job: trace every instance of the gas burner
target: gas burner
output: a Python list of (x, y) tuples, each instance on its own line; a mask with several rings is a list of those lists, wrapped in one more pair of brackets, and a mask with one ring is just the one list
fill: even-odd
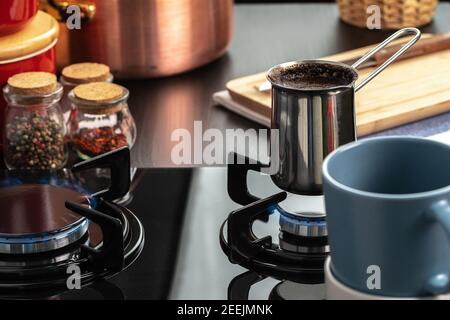
[[(7, 254), (31, 254), (60, 249), (81, 239), (88, 230), (88, 221), (84, 218), (71, 212), (64, 207), (64, 201), (85, 202), (81, 194), (71, 189), (42, 184), (30, 184), (5, 188), (1, 194), (1, 202), (3, 211), (0, 217), (0, 253)], [(16, 196), (21, 195), (19, 200)]]
[(131, 211), (112, 201), (125, 195), (129, 188), (129, 150), (125, 148), (81, 163), (73, 168), (73, 172), (96, 167), (111, 169), (111, 181), (110, 188), (92, 195), (81, 192), (70, 183), (63, 186), (50, 184), (48, 179), (41, 183), (24, 182), (22, 177), (9, 180), (17, 183), (4, 185), (0, 190), (0, 200), (4, 210), (0, 216), (0, 298), (23, 298), (46, 297), (61, 293), (69, 289), (67, 285), (71, 266), (78, 266), (81, 286), (89, 285), (98, 280), (110, 277), (131, 265), (141, 253), (144, 243), (144, 230), (140, 221)]
[[(249, 193), (247, 185), (247, 174), (249, 170), (260, 171), (263, 165), (244, 157), (234, 154), (228, 167), (228, 192), (232, 200), (244, 206), (230, 214), (228, 218), (223, 224), (220, 231), (220, 245), (229, 258), (230, 262), (240, 265), (264, 277), (268, 276), (281, 280), (288, 280), (294, 282), (308, 284), (324, 283), (324, 263), (329, 251), (325, 218), (324, 213), (288, 213), (280, 207), (279, 203), (285, 200), (287, 196), (286, 192), (279, 193), (264, 199), (260, 199)], [(252, 229), (253, 223), (257, 220), (268, 222), (270, 214), (278, 213), (280, 217), (280, 225), (279, 244), (272, 243), (272, 237), (257, 238)], [(227, 235), (224, 233), (226, 227)]]
[(303, 237), (327, 237), (327, 231), (324, 213), (317, 213), (313, 212), (307, 213), (298, 213), (292, 214), (285, 211), (278, 207), (274, 210), (280, 214), (280, 231), (288, 233), (296, 236)]
[(110, 277), (125, 269), (135, 261), (143, 249), (144, 241), (144, 230), (142, 224), (132, 212), (125, 208), (102, 200), (98, 210), (94, 210), (72, 203), (67, 203), (68, 207), (75, 212), (84, 216), (91, 222), (87, 234), (77, 242), (62, 249), (44, 253), (25, 255), (0, 254), (0, 296), (4, 298), (27, 297), (46, 297), (68, 290), (66, 282), (68, 278), (67, 272), (70, 266), (77, 265), (81, 271), (81, 285), (86, 286), (97, 280)]
[(280, 248), (287, 251), (301, 253), (329, 253), (329, 247), (327, 239), (327, 230), (325, 218), (325, 214), (313, 212), (307, 213), (298, 213), (292, 214), (285, 211), (278, 206), (274, 211), (280, 215), (279, 224), (280, 224), (279, 243)]

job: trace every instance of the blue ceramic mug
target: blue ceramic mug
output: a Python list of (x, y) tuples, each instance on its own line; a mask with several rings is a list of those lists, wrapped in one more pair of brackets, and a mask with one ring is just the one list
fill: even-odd
[(386, 296), (407, 297), (426, 296), (450, 292), (450, 146), (427, 139), (410, 137), (379, 137), (351, 143), (336, 150), (324, 161), (323, 168), (324, 189), (331, 257), (331, 269), (335, 277), (345, 285), (364, 292)]

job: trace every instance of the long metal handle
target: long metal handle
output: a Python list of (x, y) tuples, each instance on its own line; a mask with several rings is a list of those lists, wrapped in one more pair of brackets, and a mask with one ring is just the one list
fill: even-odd
[(384, 48), (390, 43), (394, 40), (398, 38), (402, 35), (408, 33), (413, 33), (415, 34), (414, 38), (404, 45), (393, 55), (380, 66), (366, 78), (359, 83), (355, 88), (355, 92), (359, 90), (363, 87), (380, 73), (411, 47), (419, 40), (421, 36), (421, 32), (416, 28), (405, 28), (398, 31), (389, 37), (377, 46), (366, 54), (360, 59), (351, 66), (356, 69), (362, 64), (368, 60), (376, 53)]

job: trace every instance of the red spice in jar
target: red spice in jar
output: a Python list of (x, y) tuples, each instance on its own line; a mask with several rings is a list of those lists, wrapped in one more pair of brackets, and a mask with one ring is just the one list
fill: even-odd
[(90, 157), (96, 156), (128, 145), (126, 137), (123, 133), (117, 133), (110, 127), (100, 127), (98, 128), (84, 128), (79, 130), (77, 134), (73, 138), (73, 142), (76, 148), (82, 153)]

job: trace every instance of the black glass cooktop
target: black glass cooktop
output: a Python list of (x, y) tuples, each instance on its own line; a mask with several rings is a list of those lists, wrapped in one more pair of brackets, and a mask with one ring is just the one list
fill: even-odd
[[(50, 298), (55, 299), (228, 299), (243, 299), (248, 297), (252, 299), (277, 299), (279, 295), (289, 299), (323, 299), (324, 291), (323, 285), (303, 285), (266, 278), (251, 272), (238, 265), (231, 264), (221, 249), (219, 242), (219, 228), (231, 211), (241, 207), (230, 199), (226, 190), (227, 172), (226, 168), (198, 168), (196, 169), (138, 169), (133, 183), (132, 198), (127, 207), (134, 212), (144, 225), (146, 237), (144, 249), (137, 261), (127, 269), (110, 279), (98, 282), (80, 290), (72, 290)], [(262, 197), (267, 196), (279, 191), (271, 182), (269, 177), (256, 174), (249, 174), (249, 185), (252, 192)], [(322, 197), (289, 196), (285, 202), (288, 207), (299, 207), (303, 210), (322, 210)], [(261, 236), (270, 235), (278, 240), (279, 225), (277, 216), (271, 216), (268, 223), (257, 222), (254, 226), (254, 233)]]

